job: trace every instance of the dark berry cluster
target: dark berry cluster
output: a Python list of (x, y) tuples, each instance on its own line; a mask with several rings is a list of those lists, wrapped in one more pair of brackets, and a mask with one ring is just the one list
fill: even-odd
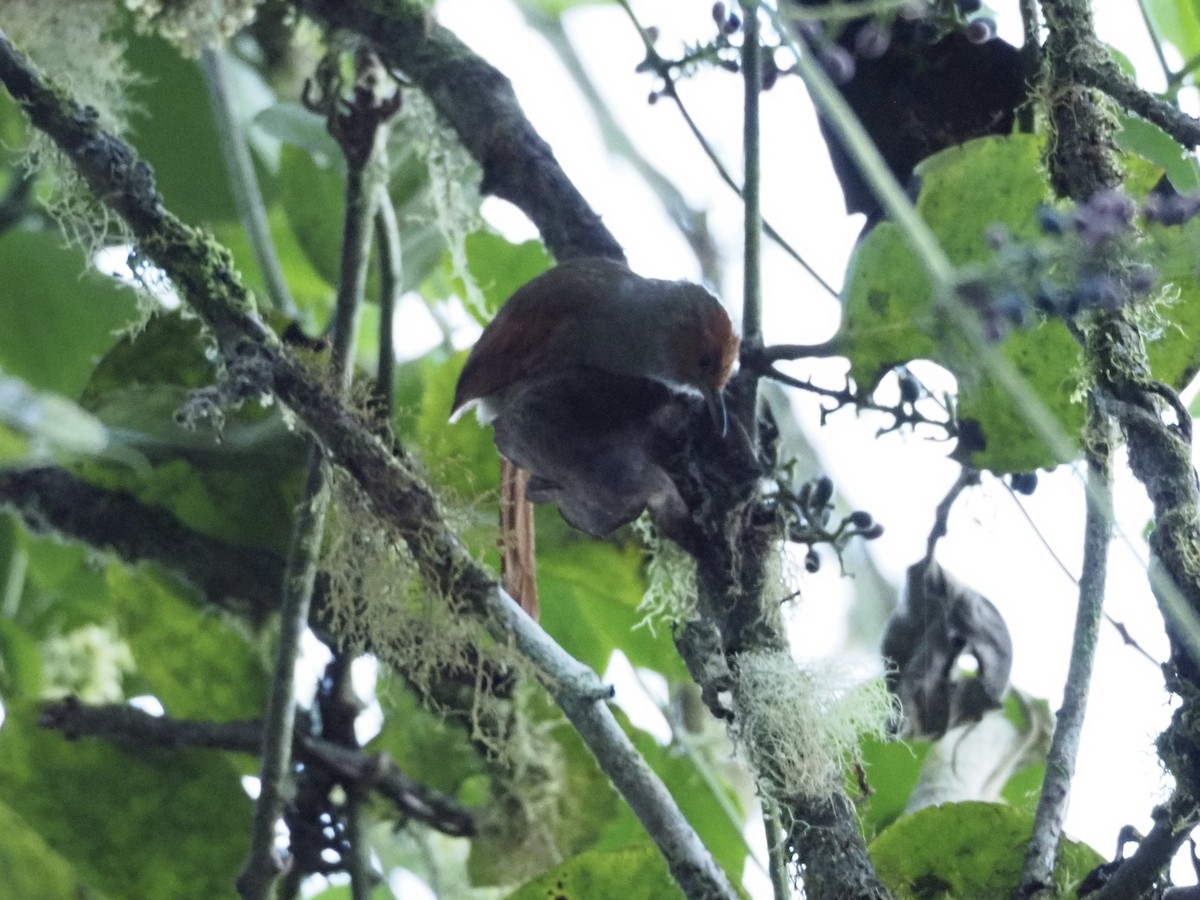
[[(1028, 325), (1034, 314), (1069, 319), (1088, 311), (1115, 311), (1148, 294), (1157, 283), (1154, 267), (1138, 259), (1137, 203), (1117, 190), (1103, 190), (1070, 211), (1042, 205), (1033, 213), (1042, 238), (1032, 241), (1017, 241), (1002, 227), (993, 228), (986, 237), (996, 256), (989, 264), (966, 271), (957, 288), (959, 297), (979, 312), (992, 339), (999, 339), (1008, 325)], [(1146, 200), (1139, 211), (1146, 222), (1181, 224), (1200, 212), (1200, 198), (1156, 193)]]
[(869, 512), (862, 510), (853, 511), (836, 524), (832, 524), (834, 484), (827, 476), (820, 476), (802, 484), (795, 491), (782, 486), (773, 499), (777, 514), (781, 517), (785, 533), (789, 541), (810, 545), (805, 560), (805, 569), (811, 573), (819, 570), (821, 559), (814, 545), (821, 543), (830, 544), (839, 555), (851, 538), (860, 537), (866, 540), (875, 540), (884, 533), (883, 526), (875, 521)]

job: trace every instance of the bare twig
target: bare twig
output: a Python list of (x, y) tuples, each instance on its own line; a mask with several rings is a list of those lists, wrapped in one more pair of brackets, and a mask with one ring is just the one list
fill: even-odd
[(1017, 892), (1020, 897), (1039, 896), (1050, 889), (1079, 747), (1099, 633), (1107, 575), (1108, 552), (1112, 533), (1112, 449), (1115, 438), (1109, 417), (1093, 400), (1089, 405), (1089, 417), (1085, 434), (1089, 487), (1086, 493), (1087, 504), (1084, 537), (1084, 556), (1073, 642), (1063, 699), (1046, 762), (1046, 770)]
[(234, 116), (224, 49), (206, 46), (201, 53), (200, 60), (209, 94), (218, 140), (238, 214), (267, 287), (267, 293), (276, 309), (294, 319), (298, 314), (281, 266), (270, 231), (262, 196), (242, 125)]
[[(295, 718), (295, 671), (302, 635), (307, 626), (330, 495), (330, 470), (323, 448), (311, 438), (306, 478), (296, 516), (285, 576), (279, 640), (264, 731), (260, 797), (257, 801), (247, 861), (238, 879), (238, 890), (246, 900), (266, 900), (281, 869), (275, 846), (275, 825), (283, 811), (291, 766), (290, 752)], [(351, 88), (352, 99), (346, 103), (335, 65), (321, 64), (325, 79), (319, 87), (330, 130), (342, 147), (347, 161), (347, 181), (340, 274), (332, 327), (330, 361), (331, 374), (342, 395), (348, 389), (352, 375), (357, 328), (367, 280), (375, 197), (382, 172), (375, 168), (386, 133), (386, 122), (399, 109), (399, 93), (385, 99), (376, 95), (383, 69), (373, 57), (359, 52), (356, 62), (357, 83)]]
[[(626, 0), (618, 0), (641, 36), (646, 49), (648, 62), (652, 63), (656, 72), (664, 81), (663, 95), (669, 97), (675, 104), (698, 145), (712, 163), (719, 178), (743, 200), (742, 187), (733, 177), (694, 120), (679, 94), (670, 71), (670, 64), (658, 56), (647, 29), (643, 27)], [(761, 221), (762, 230), (834, 299), (839, 299), (839, 294), (807, 261), (800, 253), (793, 248), (769, 222)]]

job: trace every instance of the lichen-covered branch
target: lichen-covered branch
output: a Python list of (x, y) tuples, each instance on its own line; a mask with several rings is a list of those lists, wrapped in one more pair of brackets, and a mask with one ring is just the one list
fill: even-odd
[[(89, 706), (72, 698), (43, 705), (39, 718), (39, 726), (61, 732), (69, 740), (92, 737), (141, 748), (201, 748), (258, 755), (261, 750), (263, 722), (256, 720), (218, 723), (152, 715), (127, 704)], [(335, 744), (306, 734), (297, 734), (293, 750), (298, 761), (325, 769), (343, 783), (357, 785), (390, 800), (402, 817), (412, 819), (450, 836), (468, 837), (477, 833), (473, 813), (456, 800), (426, 786), (402, 773), (388, 757)]]
[(127, 221), (142, 251), (171, 277), (183, 297), (215, 332), (229, 368), (229, 381), (251, 396), (272, 389), (314, 433), (333, 461), (347, 470), (371, 500), (375, 512), (410, 546), (418, 569), (433, 590), (460, 598), (485, 618), (496, 639), (514, 644), (534, 665), (557, 702), (662, 853), (675, 880), (690, 898), (734, 898), (735, 892), (666, 789), (624, 733), (605, 702), (609, 693), (594, 672), (568, 655), (533, 622), (466, 551), (442, 518), (435, 496), (419, 475), (417, 465), (403, 452), (385, 445), (359, 413), (345, 407), (321, 381), (309, 373), (253, 314), (253, 303), (226, 251), (206, 235), (186, 226), (164, 208), (150, 171), (129, 146), (99, 128), (94, 116), (85, 112), (63, 92), (50, 88), (0, 31), (0, 80), (31, 118), (80, 169), (94, 193)]
[(508, 78), (466, 47), (453, 33), (436, 23), (421, 3), (405, 0), (389, 3), (334, 0), (297, 0), (297, 6), (319, 21), (355, 32), (373, 43), (385, 64), (404, 73), (424, 92), (484, 171), (480, 193), (492, 194), (518, 205), (537, 227), (548, 249), (558, 261), (581, 256), (601, 256), (624, 261), (625, 253), (563, 171), (546, 142), (534, 130), (522, 112)]
[[(1191, 422), (1167, 423), (1159, 409), (1158, 398), (1171, 390), (1155, 382), (1149, 370), (1143, 337), (1136, 325), (1118, 313), (1103, 313), (1081, 324), (1085, 363), (1094, 378), (1092, 395), (1103, 410), (1117, 421), (1127, 442), (1131, 468), (1154, 505), (1154, 528), (1150, 535), (1152, 587), (1162, 609), (1172, 647), (1166, 685), (1182, 700), (1159, 743), (1159, 754), (1177, 782), (1173, 798), (1155, 812), (1157, 821), (1174, 820), (1121, 866), (1141, 874), (1141, 884), (1126, 883), (1126, 889), (1138, 893), (1147, 888), (1187, 834), (1175, 824), (1195, 820), (1196, 798), (1200, 797), (1200, 720), (1200, 661), (1190, 652), (1187, 633), (1173, 609), (1178, 605), (1194, 620), (1200, 612), (1200, 495), (1191, 458)], [(1051, 127), (1048, 162), (1053, 185), (1060, 194), (1081, 201), (1119, 183), (1121, 175), (1116, 159), (1113, 120), (1085, 75), (1109, 57), (1096, 39), (1088, 0), (1043, 0), (1042, 6), (1049, 32), (1044, 51)]]

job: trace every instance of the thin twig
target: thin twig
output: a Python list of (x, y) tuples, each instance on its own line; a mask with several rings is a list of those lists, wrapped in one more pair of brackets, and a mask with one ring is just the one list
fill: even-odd
[(276, 309), (293, 318), (297, 317), (297, 310), (285, 277), (270, 231), (262, 195), (244, 131), (234, 114), (224, 50), (216, 47), (206, 47), (201, 51), (200, 61), (210, 99), (218, 140), (239, 218), (266, 283), (267, 293)]
[[(658, 71), (665, 83), (662, 93), (673, 101), (698, 145), (709, 159), (721, 180), (739, 197), (743, 199), (742, 188), (726, 167), (691, 115), (679, 94), (669, 72)], [(764, 232), (834, 299), (839, 299), (839, 293), (807, 261), (798, 251), (793, 248), (769, 222), (763, 220), (761, 224)], [(618, 0), (643, 40), (649, 58), (658, 58), (648, 31), (641, 25), (627, 0)]]
[(765, 797), (762, 800), (762, 818), (768, 853), (769, 871), (773, 892), (774, 900), (791, 900), (792, 895), (788, 870), (787, 849), (786, 841), (780, 827), (778, 815), (778, 806), (772, 799)]
[[(758, 0), (740, 0), (744, 19), (741, 65), (744, 87), (743, 140), (744, 172), (742, 192), (743, 202), (743, 286), (742, 345), (752, 353), (763, 344), (762, 328), (761, 240), (762, 228), (761, 205), (761, 152), (760, 99), (762, 83), (762, 53)], [(739, 379), (739, 390), (736, 395), (739, 406), (735, 413), (753, 442), (757, 447), (758, 381), (757, 374), (747, 370)]]
[(1158, 61), (1168, 83), (1170, 85), (1174, 74), (1171, 69), (1164, 53), (1161, 41), (1151, 18), (1146, 0), (1138, 0), (1138, 7), (1149, 38), (1151, 42)]
[(394, 317), (402, 282), (402, 257), (399, 227), (394, 206), (385, 185), (381, 184), (377, 190), (375, 221), (375, 244), (378, 254), (380, 273), (378, 356), (375, 383), (375, 393), (381, 404), (381, 412), (386, 422), (392, 422), (395, 414), (395, 375), (396, 355), (394, 343)]
[[(257, 802), (247, 861), (238, 880), (238, 890), (246, 900), (267, 900), (280, 867), (274, 844), (275, 824), (283, 810), (291, 766), (290, 752), (295, 718), (295, 670), (302, 636), (308, 621), (330, 494), (331, 472), (322, 447), (311, 437), (306, 478), (295, 520), (285, 576), (279, 640), (264, 733), (261, 792)], [(341, 265), (331, 333), (330, 370), (340, 396), (345, 394), (351, 382), (358, 323), (367, 283), (375, 199), (381, 174), (376, 159), (384, 144), (385, 123), (398, 108), (397, 96), (379, 101), (371, 89), (382, 71), (378, 61), (360, 52), (355, 63), (360, 82), (353, 87), (353, 100), (347, 104), (341, 99), (342, 83), (333, 76), (320, 86), (330, 129), (341, 145), (348, 164)], [(334, 66), (323, 69), (332, 74)]]
[(562, 16), (544, 14), (531, 5), (520, 5), (525, 18), (549, 43), (589, 106), (599, 125), (601, 133), (609, 149), (629, 163), (649, 186), (687, 241), (700, 266), (702, 277), (706, 283), (716, 286), (722, 283), (720, 255), (709, 232), (706, 212), (692, 207), (676, 184), (640, 152), (615, 116), (582, 63), (563, 25)]
[(935, 512), (935, 519), (928, 536), (925, 561), (927, 565), (933, 564), (937, 541), (948, 533), (948, 521), (950, 512), (959, 495), (968, 487), (980, 484), (980, 475), (978, 471), (964, 466), (960, 471), (958, 478), (937, 506)]
[[(1035, 536), (1051, 558), (1071, 583), (1078, 587), (1079, 580), (1067, 566), (1053, 547), (1044, 533), (1035, 521), (1015, 490), (1010, 485), (1004, 484), (1007, 492)], [(1118, 633), (1125, 644), (1138, 652), (1156, 668), (1161, 668), (1161, 662), (1146, 650), (1132, 635), (1125, 624), (1105, 611), (1104, 618)]]
[[(74, 698), (44, 703), (39, 712), (38, 726), (59, 731), (69, 740), (92, 737), (145, 749), (156, 748), (175, 749), (189, 747), (259, 755), (262, 745), (263, 720), (248, 720), (220, 723), (153, 715), (128, 704), (86, 705)], [(339, 783), (358, 783), (394, 804), (399, 815), (453, 837), (474, 836), (476, 829), (472, 811), (451, 797), (431, 789), (401, 772), (390, 758), (352, 748), (342, 747), (308, 734), (297, 736), (294, 746), (295, 758), (307, 765), (326, 769)]]
[(1017, 893), (1018, 897), (1035, 897), (1050, 889), (1079, 747), (1097, 645), (1107, 577), (1108, 554), (1112, 532), (1112, 448), (1115, 438), (1112, 425), (1106, 413), (1092, 399), (1085, 434), (1089, 489), (1086, 493), (1083, 565), (1079, 585), (1079, 597), (1072, 648), (1063, 699), (1046, 762), (1045, 774)]

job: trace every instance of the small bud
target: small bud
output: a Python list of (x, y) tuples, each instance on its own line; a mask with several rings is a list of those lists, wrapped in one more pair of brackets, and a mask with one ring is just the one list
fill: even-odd
[(726, 17), (726, 8), (724, 3), (718, 1), (713, 4), (711, 13), (714, 21), (719, 27), (723, 27)]
[(851, 526), (861, 530), (870, 528), (874, 523), (873, 517), (867, 512), (863, 510), (857, 510), (852, 512), (848, 518), (848, 521)]
[(855, 74), (855, 64), (852, 56), (843, 48), (837, 45), (831, 45), (823, 50), (820, 55), (820, 60), (824, 69), (834, 83), (842, 86), (852, 80)]
[(810, 508), (815, 509), (821, 509), (828, 505), (832, 498), (834, 487), (833, 482), (826, 476), (821, 476), (812, 482), (813, 487), (812, 490)]
[(1013, 491), (1025, 495), (1030, 495), (1034, 493), (1038, 483), (1038, 476), (1036, 472), (1026, 472), (1024, 473), (1013, 473), (1010, 477), (1010, 485)]
[(898, 379), (901, 401), (905, 403), (914, 404), (920, 398), (921, 388), (920, 384), (907, 368), (901, 368), (898, 373)]
[(656, 43), (660, 35), (660, 31), (658, 27), (654, 26), (647, 27), (645, 32), (647, 38), (651, 44)]
[(737, 32), (741, 27), (741, 20), (736, 13), (730, 12), (723, 26), (723, 30), (725, 34), (731, 35)]
[(647, 97), (647, 101), (649, 105), (653, 105), (657, 103), (661, 95), (656, 91), (651, 91)]
[(1050, 206), (1041, 203), (1035, 211), (1036, 222), (1043, 233), (1056, 236), (1061, 235), (1065, 232), (1068, 222), (1065, 216)]
[(995, 38), (997, 32), (995, 20), (987, 17), (981, 17), (973, 20), (965, 27), (964, 33), (969, 42), (976, 44), (982, 44)]
[(860, 536), (867, 540), (875, 540), (882, 536), (884, 532), (884, 528), (881, 524), (877, 522), (862, 532)]
[(956, 0), (956, 6), (960, 14), (967, 16), (977, 13), (982, 7), (982, 0)]
[(732, 73), (736, 73), (740, 71), (740, 67), (737, 61), (730, 59), (722, 59), (718, 62), (721, 68)]
[(868, 21), (863, 24), (855, 35), (854, 41), (855, 51), (860, 58), (867, 59), (878, 59), (885, 54), (890, 44), (890, 32), (874, 22)]
[(810, 548), (807, 553), (805, 559), (805, 568), (807, 573), (816, 573), (820, 568), (820, 558), (815, 549)]

